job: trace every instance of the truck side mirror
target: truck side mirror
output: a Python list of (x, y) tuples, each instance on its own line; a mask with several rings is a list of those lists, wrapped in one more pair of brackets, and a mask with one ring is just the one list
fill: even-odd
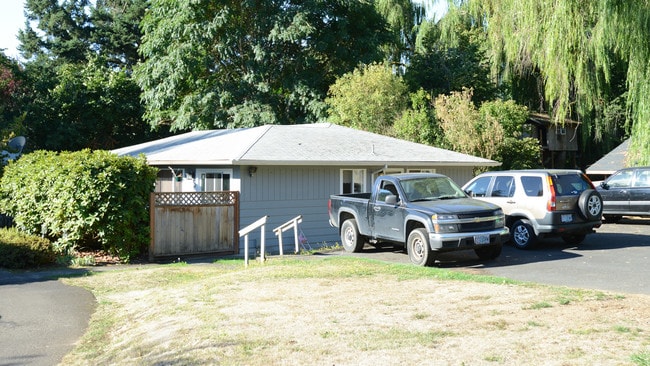
[(387, 195), (385, 199), (385, 203), (392, 205), (396, 205), (397, 203), (397, 196), (395, 195)]

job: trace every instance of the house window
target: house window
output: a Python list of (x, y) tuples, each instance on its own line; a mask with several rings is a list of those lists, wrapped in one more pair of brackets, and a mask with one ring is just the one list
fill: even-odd
[(366, 173), (365, 169), (341, 169), (341, 193), (345, 194), (348, 193), (362, 193), (366, 190), (365, 183), (366, 177)]
[(197, 170), (197, 175), (200, 180), (200, 185), (201, 191), (230, 191), (231, 172), (228, 170)]

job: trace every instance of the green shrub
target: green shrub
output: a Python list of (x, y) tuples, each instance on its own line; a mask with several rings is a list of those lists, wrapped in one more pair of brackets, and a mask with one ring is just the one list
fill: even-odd
[(43, 265), (53, 264), (55, 261), (55, 255), (51, 243), (48, 239), (33, 235), (23, 233), (14, 228), (8, 229), (0, 229), (0, 267), (15, 269), (37, 267)]
[(55, 250), (64, 255), (82, 247), (97, 247), (126, 260), (143, 252), (149, 243), (149, 217), (148, 210), (149, 194), (153, 190), (157, 170), (147, 165), (144, 157), (120, 157), (108, 151), (86, 151), (64, 152), (37, 151), (23, 156), (6, 167), (0, 182), (0, 211), (10, 215), (19, 229), (35, 235), (43, 235), (54, 241)]

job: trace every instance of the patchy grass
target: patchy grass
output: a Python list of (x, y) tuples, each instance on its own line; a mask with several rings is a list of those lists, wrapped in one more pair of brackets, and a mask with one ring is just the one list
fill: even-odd
[(112, 364), (152, 365), (156, 364), (285, 365), (324, 364), (428, 364), (434, 358), (439, 364), (568, 364), (573, 365), (614, 364), (647, 365), (650, 352), (650, 297), (633, 295), (624, 297), (604, 292), (551, 287), (456, 271), (382, 262), (350, 257), (308, 257), (300, 259), (272, 259), (263, 264), (252, 262), (247, 269), (240, 260), (218, 261), (212, 264), (185, 264), (129, 266), (82, 277), (65, 279), (67, 283), (88, 288), (97, 298), (98, 304), (86, 334), (61, 364), (69, 365)]

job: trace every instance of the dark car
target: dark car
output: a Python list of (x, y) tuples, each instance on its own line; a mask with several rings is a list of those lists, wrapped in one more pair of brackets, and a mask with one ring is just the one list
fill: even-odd
[(617, 171), (604, 181), (597, 188), (601, 195), (603, 200), (603, 216), (607, 222), (618, 222), (624, 215), (633, 216), (650, 216), (650, 167), (640, 167), (626, 168)]

